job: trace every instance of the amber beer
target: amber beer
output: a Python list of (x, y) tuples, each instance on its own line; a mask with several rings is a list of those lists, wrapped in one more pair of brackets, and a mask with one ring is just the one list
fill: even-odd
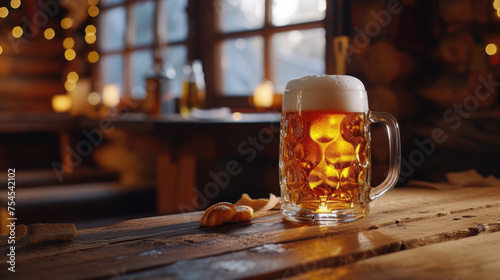
[[(354, 204), (359, 204), (361, 195), (366, 196), (366, 191), (368, 159), (367, 148), (368, 143), (365, 126), (365, 113), (346, 113), (331, 111), (306, 111), (299, 114), (295, 112), (286, 112), (283, 116), (283, 122), (285, 126), (283, 130), (283, 137), (284, 141), (281, 171), (286, 182), (286, 192), (293, 203), (299, 207), (322, 212), (330, 212), (335, 209), (349, 208)], [(296, 127), (303, 127), (298, 131)]]
[[(363, 84), (352, 76), (338, 76), (316, 75), (304, 77), (288, 82), (284, 97), (281, 124), (280, 153), (280, 179), (282, 198), (282, 213), (289, 219), (296, 221), (348, 221), (362, 217), (368, 213), (368, 203), (392, 188), (395, 182), (391, 176), (399, 176), (399, 167), (392, 166), (392, 171), (389, 184), (381, 186), (382, 192), (371, 194), (370, 179), (370, 148), (369, 123), (376, 121), (386, 122), (376, 114), (369, 113), (366, 94)], [(397, 133), (397, 141), (390, 144), (396, 149), (395, 153), (399, 153), (399, 145), (392, 145), (400, 140)], [(385, 117), (389, 114), (381, 113)]]

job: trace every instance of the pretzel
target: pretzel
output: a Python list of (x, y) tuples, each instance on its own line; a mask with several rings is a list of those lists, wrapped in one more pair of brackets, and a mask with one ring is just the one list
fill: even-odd
[(250, 220), (254, 212), (252, 208), (248, 206), (237, 206), (237, 211), (236, 213), (230, 221), (232, 223), (240, 222)]
[(222, 202), (213, 205), (208, 208), (204, 213), (201, 219), (201, 226), (214, 226), (221, 225), (231, 220), (235, 215), (237, 211), (236, 206), (230, 203), (226, 202)]

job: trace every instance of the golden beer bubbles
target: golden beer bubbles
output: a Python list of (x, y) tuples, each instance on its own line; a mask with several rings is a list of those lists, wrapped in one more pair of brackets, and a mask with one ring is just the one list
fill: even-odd
[(338, 136), (340, 120), (336, 116), (330, 115), (322, 115), (312, 123), (310, 131), (310, 135), (313, 140), (320, 143), (328, 143), (334, 141)]
[(290, 199), (293, 204), (326, 213), (330, 211), (340, 203), (350, 205), (359, 199), (360, 192), (366, 181), (366, 174), (364, 170), (368, 167), (367, 140), (365, 133), (363, 113), (342, 113), (326, 111), (315, 112), (310, 110), (305, 112), (286, 112), (282, 120), (283, 125), (282, 160), (282, 172), (287, 190), (290, 194)]
[(352, 164), (352, 162), (356, 160), (355, 155), (355, 151), (353, 145), (343, 140), (340, 139), (328, 145), (325, 151), (325, 159), (327, 163), (339, 169), (344, 168)]

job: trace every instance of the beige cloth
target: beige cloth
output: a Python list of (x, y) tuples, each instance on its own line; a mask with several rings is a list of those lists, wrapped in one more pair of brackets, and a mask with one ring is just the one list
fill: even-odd
[(413, 187), (419, 187), (430, 188), (438, 190), (458, 189), (463, 187), (480, 186), (500, 186), (500, 180), (492, 175), (485, 177), (481, 175), (474, 169), (464, 171), (460, 172), (452, 172), (446, 173), (446, 177), (449, 182), (439, 182), (415, 181), (409, 181), (406, 186)]
[[(15, 239), (16, 243), (21, 241), (25, 243), (26, 245), (30, 245), (47, 242), (64, 242), (73, 241), (75, 237), (77, 231), (75, 225), (71, 223), (58, 223), (50, 224), (38, 223), (27, 226), (22, 224), (15, 227)], [(0, 246), (8, 244), (8, 235), (6, 236), (0, 236)]]

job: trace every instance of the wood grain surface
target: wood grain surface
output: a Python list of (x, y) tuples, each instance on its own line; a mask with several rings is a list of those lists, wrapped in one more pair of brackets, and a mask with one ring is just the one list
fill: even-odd
[[(132, 220), (101, 228), (79, 230), (74, 242), (33, 246), (17, 245), (16, 273), (7, 272), (6, 254), (0, 255), (0, 279), (54, 279), (55, 275), (60, 279), (267, 279), (285, 278), (314, 279), (321, 277), (341, 279), (497, 279), (500, 266), (500, 232), (500, 187), (481, 187), (442, 191), (412, 188), (398, 188), (371, 204), (371, 213), (365, 218), (349, 223), (330, 225), (306, 225), (287, 222), (277, 210), (258, 214), (249, 222), (207, 228), (201, 227), (199, 222), (202, 212), (171, 215)], [(8, 247), (2, 247), (2, 252), (7, 252)]]

